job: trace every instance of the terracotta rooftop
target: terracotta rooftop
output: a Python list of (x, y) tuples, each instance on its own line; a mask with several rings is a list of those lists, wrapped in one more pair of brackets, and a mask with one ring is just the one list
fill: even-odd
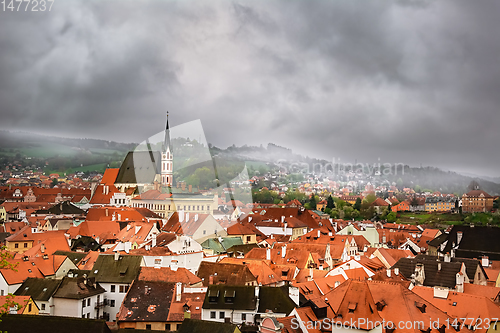
[(202, 261), (199, 267), (197, 275), (203, 282), (203, 286), (208, 286), (212, 280), (214, 284), (241, 285), (252, 284), (257, 281), (255, 277), (246, 265), (223, 263), (214, 263)]
[(140, 272), (138, 278), (139, 281), (156, 281), (169, 282), (173, 283), (180, 282), (185, 285), (190, 285), (201, 284), (202, 280), (188, 270), (184, 268), (179, 268), (175, 271), (168, 267), (161, 267), (157, 268), (153, 267), (141, 267)]

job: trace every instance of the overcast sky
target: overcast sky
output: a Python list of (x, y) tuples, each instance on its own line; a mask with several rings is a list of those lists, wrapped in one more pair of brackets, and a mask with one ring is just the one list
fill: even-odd
[(209, 142), (219, 146), (274, 143), (291, 148), (295, 152), (330, 160), (341, 158), (341, 162), (370, 162), (381, 161), (434, 166), (459, 171), (500, 177), (500, 130), (500, 1), (351, 0), (309, 1), (168, 1), (56, 0), (49, 12), (0, 12), (0, 128), (64, 136), (100, 138), (126, 142), (139, 142), (163, 129), (166, 111), (170, 110), (172, 126), (200, 118)]

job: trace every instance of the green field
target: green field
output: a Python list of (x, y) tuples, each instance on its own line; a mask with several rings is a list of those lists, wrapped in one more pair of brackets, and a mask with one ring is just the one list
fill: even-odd
[(30, 157), (34, 157), (45, 158), (57, 156), (72, 156), (82, 152), (78, 150), (65, 145), (54, 143), (42, 143), (38, 144), (33, 142), (34, 147), (20, 148), (15, 150), (24, 155)]
[(497, 213), (467, 213), (463, 214), (455, 213), (456, 214), (448, 213), (434, 213), (430, 214), (425, 212), (420, 213), (400, 212), (397, 219), (402, 223), (419, 224), (451, 225), (471, 224), (482, 225), (492, 224), (496, 225), (500, 224), (500, 215)]
[[(108, 164), (106, 163), (102, 163), (98, 164), (94, 164), (75, 168), (69, 168), (63, 171), (53, 170), (49, 168), (44, 168), (43, 172), (46, 176), (52, 173), (56, 173), (62, 176), (62, 175), (66, 174), (66, 175), (78, 172), (78, 171), (85, 172), (90, 172), (94, 171), (102, 173), (106, 170)], [(110, 169), (112, 167), (118, 167), (120, 166), (116, 166), (110, 165)]]
[(430, 214), (426, 212), (417, 213), (405, 212), (400, 212), (398, 218), (401, 223), (435, 224), (435, 223), (446, 224), (461, 224), (463, 221), (463, 216), (459, 214), (443, 213), (434, 213)]
[(117, 153), (122, 154), (124, 153), (118, 150), (111, 149), (99, 148), (92, 148), (91, 147), (90, 152), (100, 154), (112, 154)]

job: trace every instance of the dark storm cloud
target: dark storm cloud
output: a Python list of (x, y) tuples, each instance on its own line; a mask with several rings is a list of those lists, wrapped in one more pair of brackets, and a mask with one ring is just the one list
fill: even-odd
[(50, 13), (0, 13), (0, 104), (3, 127), (64, 135), (95, 137), (124, 141), (140, 141), (162, 129), (166, 109), (172, 111), (172, 123), (177, 124), (200, 118), (209, 141), (221, 146), (274, 142), (304, 154), (345, 161), (386, 161), (439, 166), (444, 168), (496, 175), (500, 158), (496, 147), (499, 140), (500, 68), (499, 1), (430, 1), (418, 0), (372, 1), (222, 1), (218, 2), (120, 1), (57, 1)]

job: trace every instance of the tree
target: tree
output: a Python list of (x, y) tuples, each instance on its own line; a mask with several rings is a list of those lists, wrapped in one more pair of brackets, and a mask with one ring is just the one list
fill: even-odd
[(305, 194), (300, 192), (296, 189), (297, 190), (288, 190), (285, 195), (283, 199), (284, 202), (287, 203), (291, 201), (296, 199), (297, 200), (303, 205), (306, 199), (306, 195)]
[(354, 210), (353, 207), (349, 206), (347, 206), (343, 208), (344, 215), (344, 219), (348, 220), (353, 218), (353, 214)]
[(274, 191), (270, 191), (266, 189), (264, 189), (260, 191), (258, 190), (254, 190), (253, 193), (253, 201), (259, 203), (267, 203), (271, 204), (275, 202), (275, 200), (277, 197), (276, 193)]
[(361, 211), (361, 205), (362, 201), (360, 197), (359, 196), (356, 200), (355, 204), (354, 204), (353, 208), (359, 211), (360, 209)]
[(52, 181), (51, 185), (52, 185), (53, 188), (55, 186), (58, 185), (58, 181), (57, 178), (53, 178)]
[(309, 202), (309, 209), (314, 210), (318, 209), (317, 208), (316, 199), (314, 194), (310, 196), (312, 197), (311, 198)]
[(392, 211), (390, 209), (384, 208), (382, 212), (379, 216), (379, 217), (381, 220), (385, 220), (387, 219), (387, 215)]
[(339, 210), (337, 208), (333, 208), (330, 213), (330, 217), (334, 219), (338, 219), (340, 216)]
[(336, 203), (336, 209), (337, 207), (340, 211), (341, 210), (345, 207), (347, 203), (346, 202), (342, 200), (338, 200)]
[[(493, 203), (493, 207), (494, 209), (498, 209), (500, 205), (500, 198), (497, 198)], [(458, 201), (457, 202), (458, 204)]]
[(370, 204), (374, 202), (377, 198), (375, 194), (371, 193), (367, 195), (364, 199), (365, 200)]
[(387, 214), (387, 221), (390, 222), (395, 222), (397, 218), (397, 216), (396, 212), (391, 212)]
[(327, 198), (327, 203), (326, 207), (330, 209), (331, 209), (335, 208), (335, 204), (333, 199), (331, 195)]
[[(17, 263), (13, 263), (8, 260), (14, 257), (7, 251), (4, 246), (0, 248), (0, 269), (11, 269), (17, 271), (16, 269)], [(13, 300), (14, 296), (10, 292), (5, 299), (5, 303), (0, 306), (0, 318), (4, 314), (8, 313), (12, 307), (16, 307), (20, 308), (20, 304), (19, 304)]]

